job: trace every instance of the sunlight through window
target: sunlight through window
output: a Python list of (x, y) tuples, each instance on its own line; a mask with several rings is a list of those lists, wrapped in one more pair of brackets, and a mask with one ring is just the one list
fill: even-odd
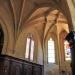
[(29, 56), (29, 48), (30, 42), (30, 38), (27, 38), (26, 49), (25, 59), (26, 58), (30, 57)]
[(55, 63), (55, 52), (54, 41), (51, 37), (48, 41), (48, 63)]
[(35, 41), (31, 40), (31, 50), (30, 55), (30, 59), (33, 60), (34, 48), (34, 42)]
[(34, 41), (30, 36), (28, 39), (27, 37), (26, 49), (25, 58), (30, 59), (28, 60), (33, 60), (34, 50)]

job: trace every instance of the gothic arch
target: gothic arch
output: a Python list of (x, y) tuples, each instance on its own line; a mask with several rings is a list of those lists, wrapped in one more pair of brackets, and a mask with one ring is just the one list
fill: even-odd
[(3, 54), (6, 54), (8, 42), (8, 32), (6, 27), (3, 21), (0, 19), (0, 24), (3, 31), (4, 37), (4, 41), (2, 51)]
[[(8, 56), (10, 54), (11, 56), (12, 52), (13, 48), (14, 50), (13, 46), (14, 48), (14, 38), (15, 40), (14, 35), (14, 28), (12, 27), (15, 27), (11, 24), (13, 24), (12, 20), (13, 21), (10, 15), (6, 10), (4, 7), (0, 6), (0, 12), (1, 10), (0, 15), (0, 22), (3, 24), (0, 24), (4, 27), (2, 27), (4, 31), (4, 37), (7, 37), (5, 39), (7, 40), (3, 43), (7, 42), (7, 44), (5, 44), (6, 48), (6, 49), (3, 50), (3, 53), (6, 54), (7, 52)], [(12, 40), (11, 41), (11, 39), (12, 39)], [(8, 46), (8, 44), (9, 44), (9, 45)], [(6, 50), (6, 51), (5, 52), (5, 50)]]
[[(37, 63), (39, 62), (38, 59), (39, 45), (40, 43), (41, 47), (41, 51), (42, 50), (42, 46), (40, 37), (38, 33), (35, 28), (36, 27), (28, 27), (26, 28), (22, 31), (21, 32), (16, 42), (16, 45), (14, 51), (14, 55), (19, 58), (21, 58), (21, 57), (25, 59), (25, 48), (26, 50), (25, 45), (28, 34), (32, 34), (33, 36), (33, 38), (35, 42), (35, 51), (34, 49), (35, 53), (34, 61)], [(20, 42), (21, 42), (21, 43), (20, 44)], [(42, 53), (42, 55), (43, 55), (43, 54)], [(18, 57), (18, 55), (19, 55), (19, 56)], [(43, 60), (43, 59), (42, 58), (42, 60)]]
[(45, 64), (47, 64), (47, 51), (48, 41), (50, 37), (53, 38), (53, 39), (55, 43), (55, 49), (56, 55), (55, 55), (57, 58), (55, 58), (56, 60), (56, 64), (58, 64), (58, 62), (57, 57), (58, 59), (58, 49), (57, 48), (58, 44), (57, 46), (58, 42), (57, 39), (58, 41), (57, 36), (54, 32), (49, 32), (46, 38), (45, 43), (44, 56), (45, 62), (46, 60)]
[[(67, 19), (70, 30), (70, 32), (73, 28), (72, 21), (71, 22), (71, 17), (68, 5), (66, 1), (64, 1), (62, 5), (59, 1), (59, 4), (57, 5), (58, 4), (49, 5), (52, 3), (47, 4), (49, 3), (45, 4), (40, 4), (42, 5), (38, 4), (38, 6), (34, 9), (33, 9), (29, 17), (31, 17), (34, 13), (36, 11), (40, 8), (49, 7), (53, 7), (54, 9), (58, 9), (59, 11), (63, 13), (66, 18)], [(26, 24), (28, 24), (29, 20), (28, 22), (29, 18), (28, 17), (28, 21), (27, 19)], [(23, 26), (25, 23), (24, 21)], [(61, 0), (61, 2), (62, 2), (62, 1)], [(64, 8), (64, 9), (63, 10), (63, 8)], [(66, 9), (67, 9), (67, 10), (66, 11)], [(48, 9), (48, 11), (49, 11), (49, 10)], [(47, 13), (48, 13), (48, 12), (47, 11)]]
[(75, 11), (75, 0), (68, 0), (70, 1), (66, 0), (69, 7), (69, 9), (70, 13), (73, 26), (74, 31), (75, 29), (75, 25), (74, 27), (75, 23), (75, 13), (74, 15)]
[(60, 42), (60, 48), (61, 52), (60, 50), (62, 60), (60, 61), (64, 62), (65, 58), (64, 45), (65, 37), (67, 36), (68, 32), (66, 30), (62, 30), (59, 35), (59, 42), (60, 40), (59, 44)]

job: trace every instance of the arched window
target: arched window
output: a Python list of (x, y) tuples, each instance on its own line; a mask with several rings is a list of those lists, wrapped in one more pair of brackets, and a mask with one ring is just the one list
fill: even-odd
[(51, 37), (48, 41), (48, 63), (55, 63), (55, 50), (54, 41)]
[(34, 39), (33, 41), (32, 37), (27, 37), (26, 48), (25, 58), (30, 59), (28, 60), (33, 60), (34, 50)]
[(30, 38), (27, 38), (26, 49), (25, 57), (28, 58), (29, 58), (29, 50), (30, 42)]
[(33, 60), (34, 50), (34, 40), (31, 40), (31, 44), (30, 51), (30, 59)]
[(71, 60), (71, 53), (69, 43), (66, 41), (64, 41), (64, 45), (65, 55), (65, 60)]

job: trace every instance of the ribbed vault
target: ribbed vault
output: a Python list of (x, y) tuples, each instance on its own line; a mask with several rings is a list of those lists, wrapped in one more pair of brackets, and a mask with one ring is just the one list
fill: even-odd
[[(0, 0), (0, 19), (4, 22), (5, 26), (7, 29), (9, 41), (8, 40), (9, 47), (7, 48), (11, 50), (12, 49), (13, 49), (20, 35), (21, 36), (23, 32), (23, 30), (24, 32), (26, 28), (31, 27), (36, 29), (36, 33), (37, 31), (40, 38), (42, 43), (43, 37), (45, 38), (49, 30), (50, 29), (55, 25), (58, 23), (62, 23), (62, 22), (66, 24), (67, 22), (68, 24), (70, 29), (72, 30), (73, 26), (72, 25), (71, 18), (68, 6), (66, 0)], [(12, 37), (12, 41), (11, 39)]]

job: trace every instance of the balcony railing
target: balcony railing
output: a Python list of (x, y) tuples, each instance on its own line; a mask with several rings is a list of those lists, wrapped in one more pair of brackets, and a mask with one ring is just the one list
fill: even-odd
[(30, 62), (20, 59), (9, 56), (5, 55), (0, 55), (0, 75), (43, 75), (43, 65), (41, 65), (34, 63)]

